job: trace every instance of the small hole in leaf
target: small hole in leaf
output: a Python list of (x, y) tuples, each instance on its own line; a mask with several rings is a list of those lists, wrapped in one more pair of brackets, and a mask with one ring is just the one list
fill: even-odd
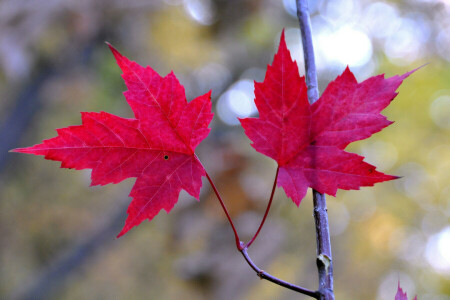
[(164, 159), (167, 160), (169, 159), (169, 156), (168, 155), (164, 155)]

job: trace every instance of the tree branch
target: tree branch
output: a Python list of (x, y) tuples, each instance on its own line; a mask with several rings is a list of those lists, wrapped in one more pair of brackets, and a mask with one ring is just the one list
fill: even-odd
[(251, 267), (257, 274), (260, 279), (264, 279), (284, 287), (300, 293), (311, 297), (317, 299), (319, 299), (319, 292), (315, 291), (312, 291), (296, 285), (290, 283), (277, 278), (262, 270), (257, 267), (250, 258), (247, 251), (247, 248), (243, 248), (240, 252), (241, 252), (247, 262)]
[[(317, 264), (319, 276), (319, 300), (334, 300), (333, 283), (333, 269), (331, 249), (329, 230), (328, 219), (325, 195), (313, 190), (314, 215), (316, 231), (317, 253)], [(307, 0), (296, 0), (297, 8), (297, 14), (301, 31), (306, 77), (306, 83), (308, 90), (308, 99), (311, 105), (318, 100), (319, 96), (317, 74), (315, 63), (314, 50), (312, 40), (311, 24), (310, 19)]]

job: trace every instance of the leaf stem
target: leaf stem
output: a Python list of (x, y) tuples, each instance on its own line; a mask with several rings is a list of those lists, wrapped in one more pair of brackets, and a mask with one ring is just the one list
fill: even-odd
[(292, 290), (311, 297), (317, 299), (319, 299), (319, 292), (317, 291), (312, 291), (302, 287), (293, 284), (282, 280), (278, 278), (273, 276), (257, 267), (255, 263), (253, 262), (249, 256), (247, 251), (247, 247), (244, 247), (240, 252), (244, 257), (247, 262), (250, 266), (256, 273), (260, 279), (264, 279), (276, 284)]
[(239, 236), (233, 222), (225, 205), (218, 191), (208, 173), (205, 171), (206, 176), (216, 196), (219, 201), (224, 212), (231, 226), (234, 233), (236, 245), (237, 248), (240, 252), (243, 248), (243, 244), (244, 245), (240, 240)]
[[(263, 270), (259, 269), (249, 256), (247, 251), (249, 247), (242, 242), (241, 242), (235, 227), (226, 207), (218, 191), (208, 173), (205, 171), (206, 176), (214, 192), (222, 207), (233, 230), (235, 236), (236, 244), (237, 249), (240, 251), (249, 265), (257, 274), (261, 279), (265, 279), (271, 282), (284, 287), (303, 294), (307, 295), (316, 299), (319, 299), (319, 291), (312, 291), (304, 288), (282, 280), (278, 278), (271, 275)], [(255, 239), (262, 227), (269, 211), (273, 197), (276, 185), (278, 174), (278, 167), (277, 170), (272, 191), (271, 197), (263, 219), (257, 232), (249, 243), (250, 245)]]
[(276, 187), (277, 180), (279, 171), (279, 167), (277, 167), (276, 173), (272, 189), (271, 194), (265, 213), (263, 218), (261, 222), (257, 231), (252, 238), (246, 245), (246, 248), (249, 248), (256, 238), (260, 232), (264, 224), (271, 206), (273, 200), (274, 194)]
[[(326, 201), (325, 195), (313, 189), (314, 215), (316, 232), (317, 252), (317, 264), (319, 276), (319, 300), (334, 300), (333, 283), (333, 269), (328, 219)], [(312, 40), (311, 24), (307, 0), (296, 0), (297, 8), (297, 14), (301, 31), (303, 49), (305, 65), (306, 83), (308, 90), (308, 99), (311, 104), (318, 100), (319, 96), (317, 74), (314, 55), (314, 50)]]

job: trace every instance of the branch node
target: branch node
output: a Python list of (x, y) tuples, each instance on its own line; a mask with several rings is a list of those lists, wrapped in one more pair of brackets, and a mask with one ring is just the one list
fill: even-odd
[(329, 268), (332, 263), (332, 259), (328, 256), (325, 254), (319, 254), (317, 258), (317, 262), (318, 264), (322, 264), (325, 268), (326, 272), (326, 274), (329, 274)]
[(247, 247), (246, 245), (243, 241), (239, 241), (239, 244), (238, 251), (242, 252), (243, 249)]

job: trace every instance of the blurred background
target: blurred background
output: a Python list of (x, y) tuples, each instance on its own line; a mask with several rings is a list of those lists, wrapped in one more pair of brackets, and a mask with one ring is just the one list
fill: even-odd
[[(218, 203), (205, 181), (199, 203), (183, 192), (171, 214), (160, 213), (152, 222), (144, 222), (119, 240), (115, 238), (124, 222), (133, 179), (103, 187), (89, 187), (91, 172), (58, 169), (59, 163), (6, 151), (16, 147), (30, 146), (57, 134), (53, 129), (81, 123), (79, 111), (106, 111), (124, 117), (133, 117), (122, 95), (125, 88), (114, 60), (104, 42), (110, 42), (125, 55), (143, 65), (150, 65), (163, 76), (173, 70), (185, 88), (189, 100), (212, 89), (214, 117), (211, 135), (199, 146), (198, 155), (218, 186), (242, 237), (248, 239), (256, 230), (268, 199), (275, 173), (275, 163), (252, 149), (236, 118), (257, 114), (253, 102), (253, 80), (260, 81), (276, 50), (281, 30), (285, 27), (287, 43), (303, 75), (304, 67), (294, 0), (115, 0), (49, 1), (2, 0), (0, 8), (0, 299), (310, 299), (257, 278), (235, 248), (233, 236)], [(380, 170), (404, 178), (357, 191), (339, 191), (336, 198), (327, 197), (334, 262), (336, 299), (394, 299), (398, 280), (411, 297), (417, 293), (420, 300), (449, 300), (450, 293), (450, 0), (372, 1), (341, 0), (329, 1), (317, 0), (310, 3), (315, 48), (321, 92), (348, 64), (360, 81), (381, 72), (391, 77), (429, 63), (404, 82), (398, 96), (385, 113), (394, 124), (368, 140), (355, 143), (348, 149), (364, 156)], [(307, 196), (298, 209), (281, 190), (277, 190), (268, 221), (250, 251), (252, 258), (263, 269), (281, 278), (316, 290), (315, 239), (311, 194)]]

